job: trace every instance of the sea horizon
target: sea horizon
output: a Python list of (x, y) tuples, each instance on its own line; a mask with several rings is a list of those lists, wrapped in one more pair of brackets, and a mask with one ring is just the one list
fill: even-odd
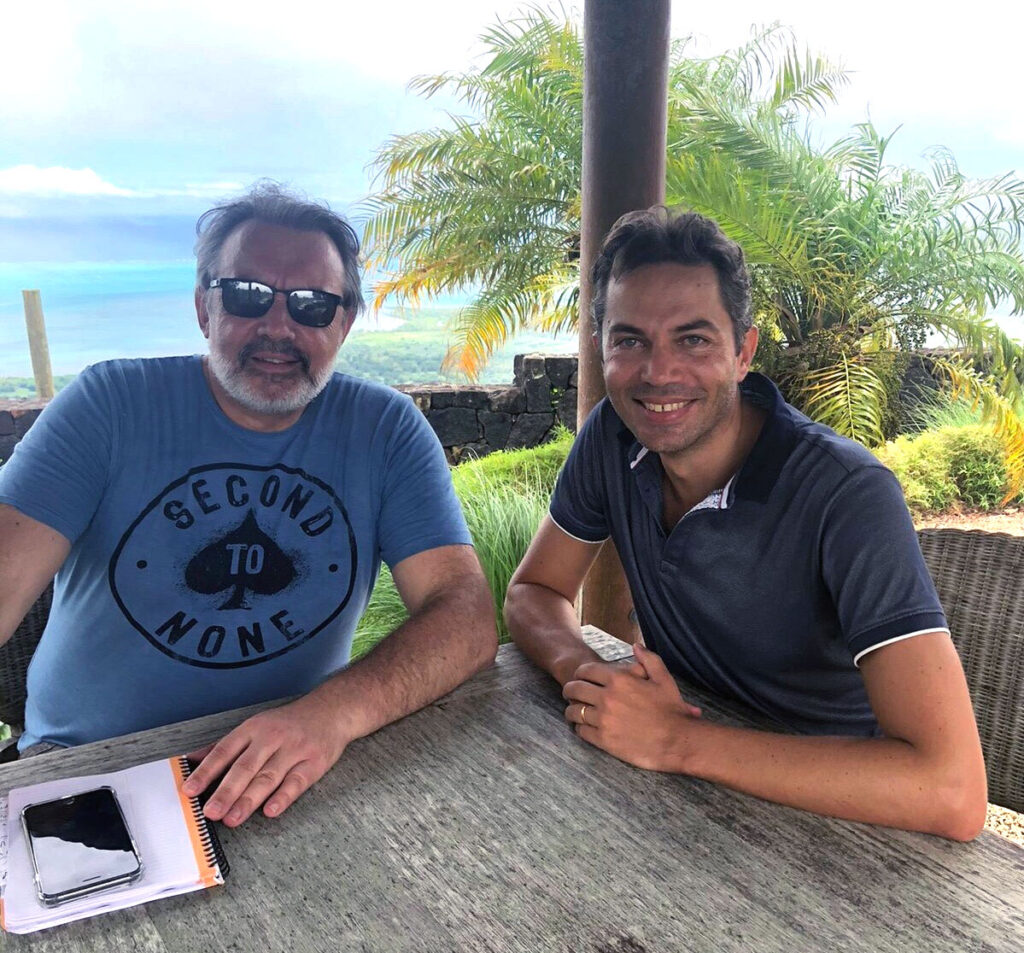
[[(145, 260), (0, 263), (0, 378), (32, 378), (21, 290), (40, 290), (53, 373), (58, 375), (76, 374), (90, 364), (111, 359), (205, 353), (207, 344), (196, 323), (193, 296), (195, 273), (195, 259)], [(398, 307), (382, 309), (376, 316), (364, 312), (353, 327), (353, 335), (396, 330), (407, 321)], [(563, 353), (575, 349), (573, 336), (530, 333), (523, 337), (521, 350), (544, 348)], [(472, 299), (471, 293), (441, 296), (425, 303), (425, 307), (454, 314)], [(990, 317), (1018, 342), (1024, 335), (1024, 317), (994, 314)], [(515, 338), (501, 353), (511, 381), (511, 352), (518, 346)], [(373, 290), (366, 284), (363, 291), (368, 301)], [(942, 343), (933, 337), (928, 343)]]

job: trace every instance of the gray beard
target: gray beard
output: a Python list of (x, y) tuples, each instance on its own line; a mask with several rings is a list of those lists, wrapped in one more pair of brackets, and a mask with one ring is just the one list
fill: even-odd
[(291, 393), (270, 399), (257, 391), (243, 367), (212, 349), (208, 356), (211, 373), (227, 394), (239, 404), (251, 412), (274, 416), (286, 416), (303, 409), (317, 397), (327, 384), (333, 373), (333, 368), (327, 366), (319, 378), (304, 377), (294, 383)]

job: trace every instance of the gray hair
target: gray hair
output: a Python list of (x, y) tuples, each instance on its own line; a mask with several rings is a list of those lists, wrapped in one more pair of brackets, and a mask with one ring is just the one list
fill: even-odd
[(206, 211), (199, 219), (196, 226), (197, 288), (208, 289), (221, 250), (231, 233), (244, 222), (251, 220), (306, 231), (326, 233), (340, 253), (344, 272), (343, 308), (351, 314), (358, 314), (365, 307), (359, 271), (359, 240), (352, 226), (325, 203), (312, 202), (289, 191), (275, 181), (261, 180), (242, 196)]
[(648, 209), (627, 213), (616, 222), (605, 238), (592, 269), (592, 297), (591, 314), (599, 352), (609, 283), (645, 265), (665, 263), (688, 265), (710, 264), (716, 272), (722, 303), (732, 321), (736, 349), (738, 354), (746, 333), (752, 325), (751, 281), (742, 249), (737, 243), (727, 237), (716, 222), (695, 212), (673, 212), (661, 205)]

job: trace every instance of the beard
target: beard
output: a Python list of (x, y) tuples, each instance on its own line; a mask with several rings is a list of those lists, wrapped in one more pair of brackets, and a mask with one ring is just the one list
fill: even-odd
[[(327, 384), (333, 373), (333, 367), (327, 366), (317, 375), (310, 374), (310, 362), (308, 356), (293, 346), (282, 342), (273, 342), (265, 338), (258, 338), (244, 346), (234, 361), (218, 349), (212, 347), (209, 353), (209, 367), (214, 377), (227, 394), (239, 404), (255, 413), (276, 416), (285, 416), (303, 409), (317, 397)], [(298, 361), (302, 373), (277, 383), (274, 389), (282, 392), (272, 395), (266, 392), (265, 384), (269, 378), (247, 364), (252, 355), (257, 352), (278, 354)]]

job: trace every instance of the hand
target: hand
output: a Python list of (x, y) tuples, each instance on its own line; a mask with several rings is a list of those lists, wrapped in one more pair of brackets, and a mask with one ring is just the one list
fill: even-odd
[(580, 737), (620, 759), (639, 767), (654, 770), (677, 770), (677, 755), (693, 720), (700, 717), (702, 711), (683, 699), (673, 678), (658, 655), (639, 644), (634, 646), (634, 661), (626, 666), (607, 663), (585, 663), (577, 668), (574, 678), (565, 684), (562, 695), (570, 702), (564, 714)]
[(347, 743), (342, 741), (339, 733), (326, 731), (331, 716), (307, 696), (289, 704), (252, 716), (210, 748), (189, 755), (202, 760), (185, 784), (183, 789), (186, 796), (196, 796), (224, 773), (223, 778), (205, 806), (204, 813), (211, 820), (222, 820), (229, 828), (241, 824), (266, 801), (263, 812), (268, 818), (278, 816), (321, 777), (340, 757)]

